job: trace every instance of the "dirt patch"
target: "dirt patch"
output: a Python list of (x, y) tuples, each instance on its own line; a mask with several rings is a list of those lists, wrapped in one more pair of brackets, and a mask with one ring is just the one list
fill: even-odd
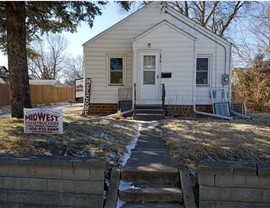
[(257, 116), (251, 120), (242, 120), (238, 119), (230, 121), (209, 118), (189, 119), (166, 119), (161, 121), (161, 127), (164, 133), (164, 141), (176, 166), (189, 169), (196, 174), (198, 163), (202, 160), (216, 160), (249, 161), (270, 161), (270, 119), (267, 115), (261, 116), (258, 113)]

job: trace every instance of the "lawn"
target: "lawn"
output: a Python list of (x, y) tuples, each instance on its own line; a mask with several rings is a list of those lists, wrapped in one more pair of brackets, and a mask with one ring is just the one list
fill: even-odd
[(253, 114), (254, 118), (251, 120), (236, 119), (236, 120), (229, 121), (211, 118), (175, 119), (165, 119), (161, 121), (161, 125), (164, 135), (163, 139), (168, 150), (175, 165), (181, 168), (187, 168), (196, 174), (199, 161), (204, 160), (222, 160), (245, 161), (270, 161), (270, 118), (269, 114)]
[[(237, 119), (230, 121), (205, 117), (207, 118), (191, 118), (187, 119), (179, 118), (165, 119), (160, 121), (160, 126), (163, 131), (163, 139), (175, 166), (182, 168), (187, 168), (196, 175), (197, 167), (200, 160), (219, 160), (270, 161), (270, 113), (252, 113), (253, 120)], [(64, 134), (60, 135), (51, 135), (23, 134), (23, 120), (7, 118), (0, 118), (0, 154), (30, 154), (55, 155), (85, 157), (92, 157), (105, 158), (111, 165), (116, 166), (120, 165), (124, 155), (127, 151), (126, 147), (134, 138), (138, 131), (138, 124), (132, 120), (126, 119), (119, 119), (96, 117), (85, 117), (79, 116), (80, 108), (77, 113), (71, 112), (77, 107), (65, 108), (64, 119)]]
[(97, 117), (85, 117), (70, 113), (65, 113), (63, 120), (64, 134), (60, 135), (30, 134), (24, 134), (24, 126), (23, 119), (0, 118), (0, 154), (30, 154), (53, 155), (84, 157), (93, 157), (104, 158), (114, 166), (118, 166), (121, 162), (123, 156), (126, 151), (126, 146), (135, 136), (138, 130), (138, 125), (130, 120), (121, 120)]

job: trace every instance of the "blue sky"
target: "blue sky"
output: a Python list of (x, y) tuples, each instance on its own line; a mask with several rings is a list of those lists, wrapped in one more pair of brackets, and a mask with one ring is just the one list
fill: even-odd
[[(63, 32), (62, 34), (67, 38), (68, 38), (70, 44), (69, 47), (69, 52), (68, 52), (70, 55), (75, 57), (79, 55), (82, 55), (83, 51), (82, 44), (84, 43), (96, 35), (108, 28), (122, 19), (128, 15), (127, 13), (123, 13), (119, 8), (119, 6), (115, 3), (108, 3), (102, 11), (103, 14), (101, 16), (97, 16), (94, 21), (94, 25), (92, 29), (85, 23), (82, 23), (80, 27), (77, 32), (78, 33), (71, 33)], [(0, 52), (0, 65), (3, 65), (7, 67), (7, 57), (5, 56)]]

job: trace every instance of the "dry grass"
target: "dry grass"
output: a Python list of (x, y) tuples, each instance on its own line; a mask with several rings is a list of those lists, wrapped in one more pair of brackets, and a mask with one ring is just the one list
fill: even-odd
[(208, 118), (192, 119), (166, 119), (161, 122), (161, 127), (164, 132), (164, 140), (175, 164), (180, 166), (180, 168), (185, 168), (187, 167), (192, 170), (196, 171), (197, 167), (199, 161), (207, 159), (221, 160), (231, 160), (235, 161), (239, 160), (246, 161), (270, 161), (270, 117), (265, 116), (264, 118), (255, 118), (251, 120), (238, 120), (228, 121)]
[(137, 129), (137, 124), (128, 120), (105, 119), (98, 117), (85, 118), (77, 115), (67, 114), (64, 117), (64, 134), (60, 135), (24, 134), (24, 125), (22, 119), (0, 118), (0, 153), (5, 154), (35, 154), (58, 155), (66, 155), (83, 157), (88, 156), (103, 158), (117, 165), (122, 155), (126, 150), (127, 144), (133, 139)]

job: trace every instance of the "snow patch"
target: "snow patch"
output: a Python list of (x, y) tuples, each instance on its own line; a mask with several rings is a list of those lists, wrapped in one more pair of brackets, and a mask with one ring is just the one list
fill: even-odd
[[(119, 191), (123, 191), (129, 189), (137, 189), (133, 184), (132, 182), (127, 182), (120, 180), (119, 189), (118, 187)], [(122, 200), (118, 198), (117, 201), (117, 203), (116, 208), (121, 208), (126, 202), (127, 201), (122, 201)]]
[(133, 139), (126, 147), (126, 149), (127, 151), (123, 154), (121, 162), (121, 166), (124, 166), (127, 162), (131, 155), (131, 150), (134, 149), (137, 143), (138, 139), (140, 135), (141, 127), (142, 126), (138, 125), (138, 128), (136, 133)]

